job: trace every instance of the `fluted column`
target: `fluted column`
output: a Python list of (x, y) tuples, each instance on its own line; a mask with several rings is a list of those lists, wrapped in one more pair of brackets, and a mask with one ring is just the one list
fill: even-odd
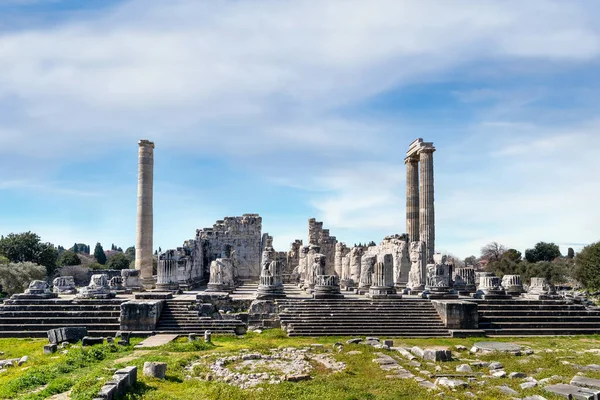
[(154, 286), (153, 273), (153, 187), (154, 143), (147, 140), (140, 140), (139, 145), (138, 174), (137, 222), (136, 253), (135, 268), (140, 271), (140, 275), (143, 285), (150, 288)]
[(419, 231), (419, 179), (418, 158), (412, 157), (405, 158), (406, 170), (406, 231), (409, 236), (409, 241), (419, 241), (420, 232)]
[(425, 243), (425, 257), (426, 263), (433, 263), (433, 255), (435, 251), (435, 223), (434, 200), (434, 184), (433, 153), (436, 148), (428, 147), (420, 150), (419, 154), (420, 158), (420, 177), (419, 210), (419, 216), (420, 240)]

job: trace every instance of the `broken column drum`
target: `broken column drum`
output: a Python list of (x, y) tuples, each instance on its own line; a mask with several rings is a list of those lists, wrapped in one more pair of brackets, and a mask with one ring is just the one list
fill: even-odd
[(333, 275), (327, 274), (328, 270), (327, 265), (327, 257), (323, 254), (315, 254), (313, 257), (313, 268), (315, 275), (313, 298), (318, 299), (343, 298), (340, 292), (339, 277), (333, 273)]
[(174, 250), (167, 250), (166, 252), (160, 255), (157, 268), (157, 277), (156, 288), (160, 290), (174, 291), (179, 289), (179, 286), (177, 278), (177, 259)]
[(502, 299), (511, 298), (506, 293), (503, 287), (502, 287), (500, 278), (492, 274), (488, 273), (479, 276), (479, 284), (478, 293), (480, 293), (484, 299)]
[(116, 293), (110, 291), (108, 280), (108, 276), (105, 274), (95, 274), (91, 276), (90, 284), (86, 287), (82, 288), (80, 292), (77, 295), (78, 298), (83, 298), (104, 299), (111, 298), (115, 297)]
[(456, 267), (455, 270), (455, 290), (461, 295), (467, 295), (476, 292), (476, 288), (475, 271), (473, 267)]
[(364, 253), (363, 247), (353, 247), (350, 251), (349, 265), (350, 275), (348, 285), (349, 287), (353, 287), (357, 285), (360, 281), (362, 257)]
[(262, 260), (263, 258), (263, 264), (261, 268), (260, 282), (259, 284), (256, 298), (260, 300), (275, 298), (281, 298), (285, 297), (284, 288), (282, 281), (282, 267), (280, 262), (276, 261), (272, 261), (273, 255), (273, 249), (268, 249), (263, 252)]
[(154, 155), (154, 143), (147, 140), (139, 140), (139, 146), (138, 169), (138, 187), (137, 210), (136, 249), (135, 268), (140, 271), (142, 283), (146, 287), (152, 288), (154, 286), (153, 271), (153, 177)]
[(383, 262), (377, 262), (374, 266), (371, 285), (369, 288), (369, 296), (374, 298), (381, 297), (387, 297), (391, 295), (395, 295), (396, 291), (394, 287), (393, 271), (394, 267), (393, 262), (393, 257), (390, 253), (383, 256)]
[(530, 283), (527, 293), (523, 293), (521, 296), (524, 298), (536, 300), (550, 300), (561, 299), (560, 295), (557, 295), (556, 291), (554, 287), (546, 278), (540, 277), (532, 277)]
[(227, 258), (218, 258), (210, 263), (210, 279), (205, 292), (229, 292), (235, 289), (235, 267), (231, 259)]
[(523, 287), (520, 275), (504, 275), (502, 279), (502, 285), (507, 294), (514, 296), (519, 296), (523, 291)]
[(358, 288), (359, 292), (363, 293), (367, 292), (369, 288), (372, 284), (372, 276), (374, 269), (375, 264), (377, 261), (377, 257), (374, 255), (366, 254), (361, 257), (361, 271), (359, 283)]
[(53, 279), (53, 292), (60, 294), (76, 294), (77, 292), (73, 276), (61, 276)]

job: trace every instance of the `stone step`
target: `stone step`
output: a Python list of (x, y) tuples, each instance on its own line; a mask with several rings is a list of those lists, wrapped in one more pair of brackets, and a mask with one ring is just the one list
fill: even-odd
[[(47, 338), (47, 330), (38, 330), (22, 331), (17, 330), (13, 331), (0, 331), (0, 338)], [(88, 335), (96, 337), (114, 337), (119, 329), (112, 330), (88, 330)]]
[(8, 311), (64, 311), (67, 309), (70, 311), (91, 312), (106, 311), (120, 311), (120, 305), (71, 305), (67, 304), (65, 305), (50, 305), (46, 306), (40, 305), (0, 305), (0, 313)]
[(44, 312), (38, 311), (0, 311), (0, 321), (4, 318), (18, 317), (23, 318), (49, 318), (54, 317), (73, 318), (88, 317), (90, 316), (120, 318), (120, 311), (97, 311), (93, 312), (83, 311), (62, 311), (48, 311)]
[[(157, 333), (166, 334), (182, 334), (183, 332), (187, 333), (191, 333), (204, 334), (205, 330), (207, 330), (208, 329), (204, 329), (200, 328), (201, 329), (189, 329), (184, 331), (182, 330), (177, 329), (173, 330), (165, 329), (159, 329), (158, 328)], [(235, 331), (231, 329), (222, 329), (210, 328), (211, 332), (214, 333), (230, 335), (235, 335)]]
[(45, 331), (65, 327), (65, 326), (74, 327), (80, 326), (85, 327), (89, 330), (96, 330), (100, 331), (109, 330), (113, 330), (117, 331), (121, 328), (119, 323), (104, 323), (100, 324), (94, 323), (82, 323), (70, 321), (68, 323), (54, 324), (38, 324), (40, 323), (32, 324), (2, 324), (0, 333), (8, 331), (32, 331), (41, 330)]
[(600, 331), (600, 322), (572, 321), (552, 321), (524, 322), (510, 321), (508, 322), (503, 322), (499, 323), (493, 322), (479, 322), (479, 328), (484, 330), (491, 329), (509, 329), (507, 330), (518, 328), (536, 329), (543, 328), (559, 328), (563, 329), (572, 328), (577, 328), (596, 329)]
[(292, 331), (288, 332), (288, 336), (292, 337), (301, 336), (317, 337), (318, 336), (354, 336), (361, 335), (365, 336), (367, 335), (393, 337), (450, 337), (448, 331), (443, 332), (419, 331), (410, 330), (400, 331), (401, 330), (389, 331), (373, 329), (371, 330), (351, 331), (345, 330), (310, 331), (311, 330), (303, 331)]
[(504, 311), (529, 310), (549, 310), (547, 311), (556, 310), (586, 310), (585, 306), (581, 305), (486, 305), (478, 304), (478, 310), (481, 311), (506, 310)]
[(41, 305), (45, 306), (60, 305), (119, 305), (124, 302), (130, 299), (117, 298), (115, 299), (79, 299), (75, 300), (71, 299), (49, 299), (43, 300), (27, 299), (23, 299), (7, 300), (4, 304), (17, 305)]
[(507, 323), (544, 322), (585, 322), (590, 323), (594, 322), (600, 324), (600, 316), (572, 316), (559, 314), (548, 316), (541, 315), (517, 316), (495, 316), (491, 317), (483, 316), (479, 316), (479, 323)]
[(533, 315), (546, 317), (550, 317), (558, 315), (565, 316), (588, 316), (593, 317), (600, 316), (600, 312), (595, 311), (577, 310), (575, 311), (569, 310), (503, 310), (496, 310), (492, 311), (479, 311), (479, 317), (488, 317), (492, 318), (510, 316), (529, 316)]
[(4, 317), (0, 318), (0, 329), (6, 324), (38, 325), (57, 324), (69, 324), (74, 321), (81, 323), (119, 323), (119, 318), (111, 317), (80, 316), (79, 316), (75, 317), (44, 317), (43, 319), (39, 318), (15, 317)]

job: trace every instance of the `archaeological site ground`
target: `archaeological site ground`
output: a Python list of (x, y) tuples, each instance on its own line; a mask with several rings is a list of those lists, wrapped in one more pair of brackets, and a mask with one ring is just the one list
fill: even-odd
[(600, 310), (582, 294), (557, 289), (544, 277), (533, 277), (525, 282), (520, 275), (497, 276), (470, 265), (459, 265), (450, 257), (436, 252), (434, 162), (435, 146), (419, 138), (410, 144), (406, 156), (406, 232), (389, 235), (367, 245), (350, 246), (337, 240), (320, 220), (308, 219), (307, 238), (294, 241), (288, 251), (275, 251), (272, 237), (262, 230), (262, 218), (258, 213), (227, 217), (208, 228), (199, 229), (179, 247), (160, 252), (154, 272), (153, 209), (154, 142), (139, 141), (137, 238), (134, 269), (94, 271), (85, 286), (77, 286), (73, 276), (58, 276), (51, 283), (35, 279), (24, 293), (15, 294), (0, 304), (0, 399), (320, 399), (600, 399)]

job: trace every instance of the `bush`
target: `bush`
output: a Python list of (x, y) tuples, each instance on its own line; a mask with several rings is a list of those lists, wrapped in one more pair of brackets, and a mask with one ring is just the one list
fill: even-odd
[(112, 269), (117, 270), (128, 269), (129, 267), (130, 261), (128, 257), (123, 253), (117, 253), (112, 256), (111, 256), (106, 264), (106, 269)]
[(28, 288), (30, 282), (34, 280), (42, 280), (46, 278), (46, 267), (29, 262), (24, 262), (22, 263), (12, 263), (0, 265), (0, 286), (2, 286), (3, 291), (9, 295), (21, 293)]
[(91, 270), (103, 270), (107, 268), (103, 265), (99, 263), (95, 262), (91, 263), (86, 266)]
[(74, 279), (76, 285), (81, 286), (87, 285), (89, 282), (89, 268), (78, 265), (69, 265), (62, 267), (59, 271), (60, 276), (72, 276)]
[(575, 278), (579, 280), (585, 288), (591, 291), (596, 291), (600, 290), (600, 242), (596, 242), (585, 247), (575, 256)]
[(77, 254), (73, 251), (69, 250), (65, 250), (60, 256), (57, 263), (60, 266), (72, 266), (79, 265), (81, 264), (81, 260)]

